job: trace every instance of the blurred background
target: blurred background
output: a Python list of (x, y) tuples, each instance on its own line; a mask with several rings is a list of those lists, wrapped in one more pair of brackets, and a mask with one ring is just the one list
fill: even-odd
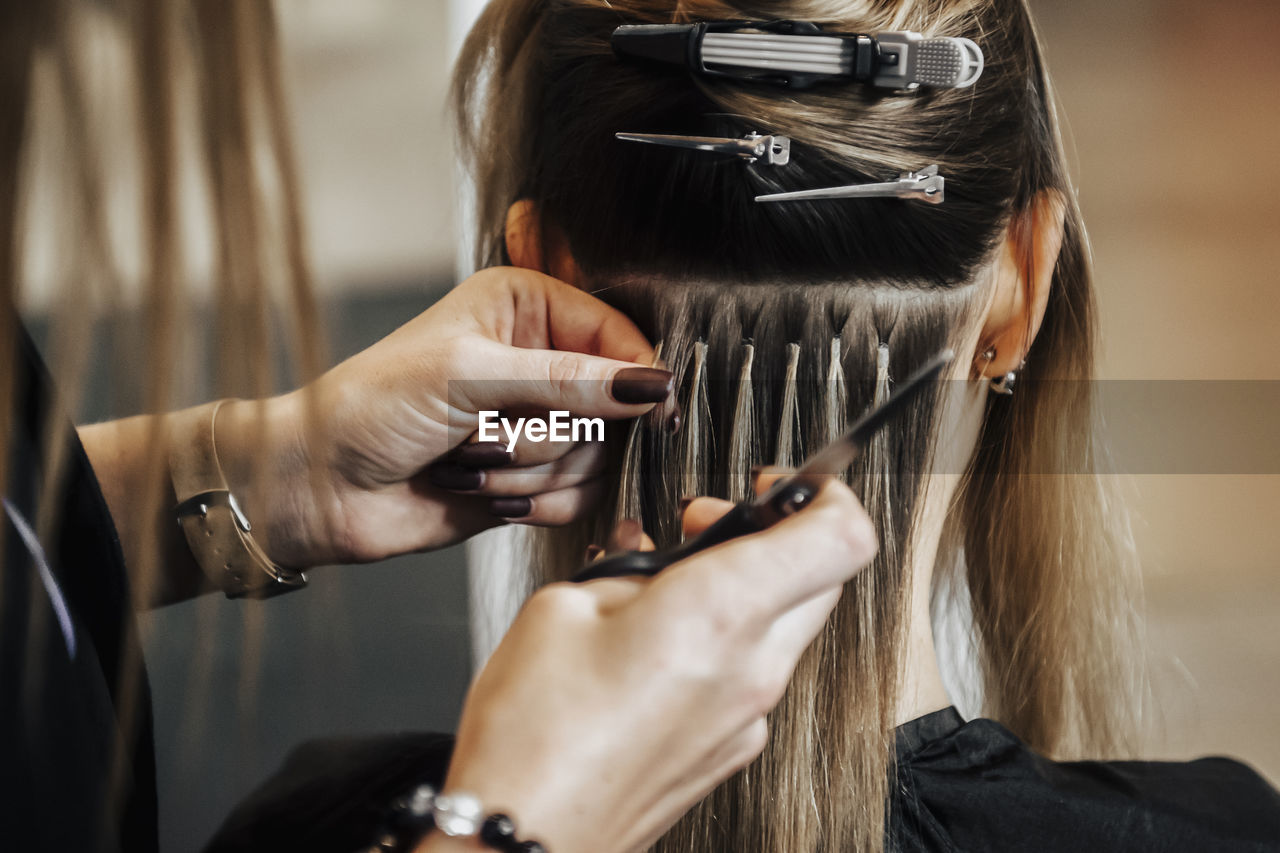
[[(1280, 139), (1274, 87), (1280, 86), (1280, 7), (1268, 0), (1073, 0), (1032, 0), (1066, 120), (1068, 146), (1093, 244), (1103, 320), (1102, 377), (1114, 380), (1251, 380), (1253, 392), (1273, 401), (1280, 384), (1280, 196), (1268, 185)], [(163, 850), (197, 851), (237, 800), (272, 771), (292, 746), (307, 738), (342, 732), (452, 729), (469, 676), (466, 588), (461, 549), (315, 573), (311, 591), (259, 604), (207, 598), (144, 616), (157, 725)], [(329, 317), (334, 360), (364, 347), (428, 306), (457, 281), (462, 217), (445, 110), (448, 66), (479, 2), (423, 3), (400, 0), (278, 0), (314, 262)], [(1192, 465), (1125, 477), (1145, 570), (1156, 703), (1145, 751), (1150, 757), (1185, 758), (1212, 753), (1238, 756), (1280, 783), (1280, 570), (1280, 468), (1236, 466), (1226, 473)], [(26, 295), (37, 332), (44, 307), (38, 286)], [(1258, 418), (1245, 402), (1219, 417), (1242, 422)], [(1254, 450), (1274, 454), (1273, 434)]]

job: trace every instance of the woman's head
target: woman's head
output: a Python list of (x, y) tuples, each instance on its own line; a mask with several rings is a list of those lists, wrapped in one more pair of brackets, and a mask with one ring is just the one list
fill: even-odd
[[(977, 402), (980, 439), (964, 449), (961, 488), (938, 461), (944, 394), (921, 400), (896, 427), (881, 434), (850, 475), (879, 528), (882, 552), (850, 588), (773, 718), (773, 743), (760, 760), (719, 790), (663, 842), (671, 849), (871, 849), (881, 844), (896, 700), (915, 571), (931, 568), (934, 544), (920, 538), (928, 512), (946, 514), (951, 530), (938, 553), (938, 564), (964, 570), (984, 680), (984, 708), (1042, 749), (1113, 746), (1115, 683), (1125, 675), (1113, 638), (1128, 625), (1115, 547), (1095, 476), (1087, 382), (1092, 372), (1094, 313), (1083, 232), (1067, 181), (1050, 95), (1031, 23), (1022, 0), (817, 0), (795, 4), (656, 0), (496, 0), (481, 18), (464, 51), (455, 85), (465, 144), (478, 170), (480, 261), (545, 265), (622, 308), (650, 335), (681, 380), (684, 427), (675, 437), (641, 424), (622, 437), (612, 463), (618, 493), (577, 531), (552, 533), (548, 555), (534, 571), (543, 579), (563, 577), (580, 560), (581, 548), (619, 516), (638, 517), (661, 544), (678, 538), (678, 498), (688, 493), (743, 498), (751, 465), (802, 459), (943, 345), (962, 353), (958, 379), (1001, 374), (1027, 360), (1016, 396)], [(972, 38), (986, 54), (986, 70), (972, 89), (895, 92), (846, 83), (802, 91), (713, 79), (618, 60), (608, 37), (617, 25), (777, 17), (813, 21), (839, 33), (899, 30)], [(935, 163), (948, 182), (943, 205), (886, 199), (756, 204), (759, 193), (880, 181)], [(617, 131), (723, 136), (773, 132), (792, 139), (790, 164), (774, 165), (617, 141)]]

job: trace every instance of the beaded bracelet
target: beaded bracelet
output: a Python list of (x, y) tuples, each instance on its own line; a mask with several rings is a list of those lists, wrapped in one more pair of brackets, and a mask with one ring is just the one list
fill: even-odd
[(485, 816), (481, 803), (474, 795), (462, 792), (449, 794), (437, 793), (431, 785), (422, 784), (395, 801), (376, 843), (360, 853), (403, 853), (414, 848), (433, 828), (450, 837), (475, 838), (499, 853), (548, 853), (539, 841), (518, 841), (514, 820), (501, 813)]

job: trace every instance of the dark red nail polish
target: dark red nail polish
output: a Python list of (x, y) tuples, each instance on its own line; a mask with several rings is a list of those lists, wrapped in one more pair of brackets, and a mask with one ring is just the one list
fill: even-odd
[(685, 496), (680, 498), (679, 504), (682, 514), (695, 499), (696, 501), (696, 496)]
[(481, 443), (465, 444), (459, 447), (451, 454), (453, 462), (459, 465), (477, 469), (495, 468), (510, 464), (514, 458), (514, 454), (498, 443)]
[(597, 544), (592, 544), (587, 546), (585, 553), (585, 557), (584, 561), (587, 563), (593, 562), (605, 553), (605, 549)]
[(482, 487), (486, 476), (483, 471), (455, 464), (451, 462), (441, 462), (429, 466), (426, 472), (429, 482), (438, 487), (455, 491), (475, 491)]
[(615, 374), (610, 384), (610, 395), (618, 402), (626, 404), (638, 404), (661, 403), (670, 396), (674, 383), (674, 376), (670, 372), (653, 368), (636, 367), (624, 369)]
[(489, 511), (495, 516), (508, 519), (515, 519), (524, 518), (532, 513), (532, 500), (528, 497), (503, 497), (490, 500)]

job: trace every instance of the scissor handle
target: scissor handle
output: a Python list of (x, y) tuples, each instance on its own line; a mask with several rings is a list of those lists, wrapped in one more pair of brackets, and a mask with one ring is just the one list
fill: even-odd
[(696, 537), (672, 548), (650, 551), (627, 551), (604, 557), (584, 567), (571, 580), (575, 582), (584, 582), (601, 578), (627, 576), (653, 576), (672, 564), (713, 546), (737, 537), (757, 532), (765, 527), (756, 520), (756, 508), (748, 502), (737, 505)]

